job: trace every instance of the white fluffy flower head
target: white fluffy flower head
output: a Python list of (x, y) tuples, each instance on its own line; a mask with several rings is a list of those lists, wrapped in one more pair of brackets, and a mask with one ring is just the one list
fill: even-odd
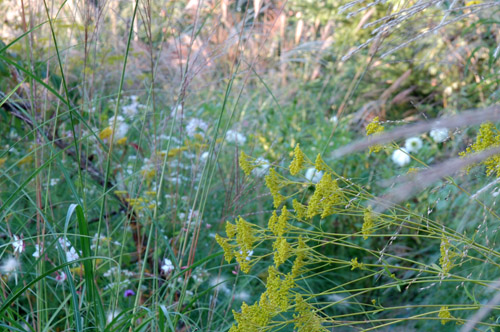
[(242, 134), (234, 130), (228, 130), (226, 134), (226, 138), (227, 142), (231, 143), (235, 143), (237, 145), (243, 145), (246, 141), (246, 137)]
[(421, 149), (423, 145), (422, 139), (421, 139), (418, 137), (412, 137), (405, 140), (405, 149), (410, 153), (414, 153)]
[(0, 272), (4, 274), (10, 274), (15, 273), (18, 269), (20, 265), (20, 262), (14, 257), (8, 257), (3, 263), (0, 268)]
[(448, 138), (449, 134), (449, 132), (447, 128), (435, 128), (430, 131), (430, 135), (433, 140), (437, 143), (440, 143), (444, 141)]
[(409, 155), (407, 150), (405, 148), (401, 148), (394, 151), (391, 158), (394, 163), (400, 167), (402, 167), (410, 163), (411, 159)]
[(204, 134), (204, 133), (208, 128), (208, 124), (202, 120), (197, 118), (191, 118), (186, 126), (186, 130), (187, 134), (189, 137), (193, 137), (198, 133), (202, 135)]

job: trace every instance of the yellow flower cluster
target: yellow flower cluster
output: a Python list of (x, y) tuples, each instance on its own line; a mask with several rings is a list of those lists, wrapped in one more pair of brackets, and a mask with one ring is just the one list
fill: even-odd
[(239, 165), (245, 174), (245, 175), (249, 176), (256, 166), (251, 164), (250, 159), (250, 157), (242, 151), (241, 152), (239, 158)]
[(292, 277), (296, 277), (300, 275), (302, 273), (302, 269), (306, 264), (305, 260), (306, 258), (308, 248), (303, 239), (302, 236), (299, 236), (298, 244), (296, 249), (295, 250), (296, 258), (293, 264), (291, 272)]
[(351, 270), (356, 270), (354, 269), (358, 268), (362, 270), (366, 269), (365, 268), (365, 265), (363, 263), (359, 263), (357, 257), (351, 260), (351, 266), (352, 266)]
[[(378, 134), (384, 131), (384, 127), (380, 124), (379, 117), (377, 116), (367, 125), (366, 130), (366, 134), (367, 136), (374, 135)], [(381, 145), (374, 145), (370, 147), (369, 152), (369, 153), (374, 152), (378, 152), (384, 147)]]
[[(240, 216), (234, 225), (227, 221), (225, 229), (228, 238), (224, 238), (216, 234), (216, 242), (223, 248), (225, 260), (229, 263), (234, 257), (244, 273), (249, 273), (251, 266), (251, 260), (249, 257), (253, 249), (253, 244), (255, 240), (253, 225), (242, 218)], [(233, 240), (237, 241), (235, 245), (229, 242)]]
[(268, 227), (271, 232), (275, 235), (279, 237), (283, 236), (287, 229), (287, 225), (288, 215), (289, 213), (286, 207), (287, 206), (283, 206), (281, 213), (282, 214), (278, 217), (275, 210), (273, 213), (270, 219), (269, 220)]
[(244, 302), (241, 307), (241, 314), (233, 310), (233, 314), (236, 321), (237, 321), (238, 325), (234, 325), (230, 328), (229, 332), (257, 332), (261, 331), (261, 328), (267, 326), (268, 322), (272, 318), (271, 313), (266, 310), (268, 308), (265, 308), (256, 304), (249, 306)]
[(440, 319), (441, 317), (441, 324), (444, 325), (449, 321), (454, 318), (449, 311), (448, 306), (442, 306), (439, 311), (438, 316)]
[(374, 219), (375, 219), (374, 215), (372, 211), (371, 206), (369, 206), (364, 212), (364, 221), (362, 227), (362, 232), (364, 240), (368, 239), (368, 236), (373, 233), (373, 232), (375, 225)]
[(441, 240), (440, 251), (440, 263), (442, 270), (444, 276), (448, 275), (453, 266), (452, 257), (453, 259), (454, 253), (450, 247), (451, 247), (450, 243), (448, 239), (444, 237), (443, 236)]
[(296, 304), (295, 311), (298, 314), (294, 314), (295, 328), (297, 332), (326, 332), (328, 331), (322, 324), (324, 320), (316, 314), (315, 310), (312, 306), (305, 302), (300, 294), (297, 294), (295, 300)]
[(318, 154), (315, 161), (315, 169), (318, 171), (327, 171), (328, 169), (328, 167), (324, 161), (321, 156), (322, 155), (318, 153)]
[(274, 255), (274, 262), (276, 267), (278, 267), (285, 262), (288, 258), (290, 254), (290, 245), (284, 237), (279, 237), (273, 244), (273, 249), (275, 250)]
[(309, 202), (307, 212), (307, 218), (311, 218), (316, 215), (321, 214), (321, 219), (334, 213), (334, 207), (339, 204), (343, 202), (343, 198), (341, 190), (338, 185), (337, 181), (332, 179), (330, 174), (326, 173), (321, 179), (316, 188)]
[(229, 263), (231, 262), (232, 258), (234, 258), (233, 249), (233, 244), (232, 246), (229, 242), (229, 239), (225, 238), (222, 237), (217, 234), (216, 234), (215, 238), (220, 247), (222, 247), (222, 248), (224, 252), (224, 256), (225, 260)]
[(301, 145), (297, 144), (294, 150), (294, 157), (289, 167), (291, 175), (295, 175), (299, 173), (302, 168), (303, 170), (305, 158), (305, 154), (301, 151), (300, 146)]
[(290, 291), (295, 285), (293, 278), (289, 273), (282, 280), (281, 275), (275, 266), (270, 266), (268, 270), (268, 276), (266, 284), (266, 291), (261, 295), (260, 302), (261, 306), (266, 307), (271, 311), (275, 313), (286, 311), (288, 309), (289, 299), (289, 295)]
[(229, 331), (234, 332), (262, 331), (269, 323), (272, 318), (278, 314), (287, 310), (289, 306), (290, 291), (295, 285), (293, 278), (289, 273), (282, 279), (279, 271), (272, 265), (268, 270), (268, 276), (266, 284), (266, 291), (262, 293), (259, 302), (249, 306), (245, 303), (242, 304), (241, 313), (235, 312), (233, 309), (233, 314), (238, 325), (233, 325)]
[[(125, 201), (129, 203), (129, 205), (135, 209), (136, 211), (140, 211), (146, 208), (150, 209), (154, 209), (156, 205), (155, 203), (150, 203), (150, 200), (146, 198), (140, 197), (136, 198), (125, 198)], [(116, 191), (119, 193), (123, 193), (125, 191)]]
[(292, 203), (293, 207), (294, 211), (295, 209), (295, 214), (298, 220), (305, 219), (307, 216), (307, 207), (299, 202), (295, 199), (294, 199)]
[[(500, 133), (492, 122), (488, 122), (481, 125), (475, 143), (459, 154), (462, 157), (485, 150), (491, 148), (500, 146)], [(496, 172), (496, 177), (500, 177), (500, 155), (495, 155), (488, 158), (481, 163), (486, 166), (486, 172), (488, 176)], [(467, 167), (467, 171), (471, 171), (470, 170), (472, 166)]]
[(108, 126), (99, 133), (99, 138), (102, 140), (109, 138), (112, 134), (113, 132), (112, 127)]
[(278, 208), (285, 199), (285, 198), (280, 192), (280, 188), (281, 188), (283, 184), (274, 168), (271, 168), (268, 175), (266, 175), (265, 180), (266, 185), (270, 191), (273, 198), (274, 206), (276, 208)]

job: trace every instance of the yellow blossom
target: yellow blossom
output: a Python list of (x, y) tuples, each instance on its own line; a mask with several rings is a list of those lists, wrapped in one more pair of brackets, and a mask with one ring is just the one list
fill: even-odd
[[(471, 154), (486, 150), (487, 149), (500, 146), (500, 134), (492, 122), (486, 122), (481, 125), (475, 142), (463, 152), (458, 153), (461, 157), (465, 157)], [(493, 155), (480, 163), (486, 166), (486, 171), (487, 175), (490, 175), (495, 172), (497, 177), (500, 177), (500, 155)], [(467, 167), (467, 172), (474, 166), (472, 165)]]
[(318, 154), (315, 161), (315, 169), (318, 171), (326, 171), (328, 170), (328, 166), (326, 164), (323, 160), (320, 154)]
[(222, 237), (217, 234), (216, 234), (215, 238), (220, 247), (222, 247), (222, 248), (224, 252), (224, 258), (229, 264), (234, 256), (232, 249), (232, 246), (228, 243), (228, 239)]
[(446, 306), (442, 306), (439, 311), (438, 316), (440, 319), (441, 317), (441, 324), (444, 325), (453, 318), (454, 318), (449, 311), (448, 307)]
[(373, 233), (374, 227), (375, 227), (374, 216), (371, 206), (369, 206), (364, 212), (364, 221), (362, 227), (362, 232), (364, 240), (368, 239), (368, 236)]
[(99, 133), (99, 138), (102, 140), (109, 138), (112, 134), (113, 132), (112, 127), (108, 126)]
[(0, 167), (3, 167), (5, 163), (7, 160), (7, 158), (0, 158)]
[(451, 249), (451, 247), (450, 243), (448, 239), (444, 237), (443, 236), (441, 240), (440, 251), (440, 263), (442, 270), (444, 276), (448, 275), (453, 266), (453, 264), (452, 260), (455, 254)]
[[(380, 133), (384, 131), (384, 127), (380, 124), (379, 117), (377, 116), (367, 125), (366, 130), (366, 134), (367, 136), (380, 134)], [(369, 153), (374, 152), (378, 152), (384, 147), (381, 145), (376, 145), (370, 146)]]
[(226, 234), (227, 235), (229, 239), (233, 239), (236, 235), (237, 231), (236, 225), (233, 224), (228, 221), (227, 221), (225, 226)]
[(338, 185), (337, 181), (332, 179), (330, 174), (326, 173), (321, 179), (317, 185), (315, 189), (314, 193), (310, 199), (307, 211), (307, 218), (311, 218), (316, 215), (321, 214), (321, 218), (325, 218), (325, 217), (334, 213), (334, 207), (342, 203), (343, 201), (343, 196), (341, 190)]
[(239, 165), (245, 174), (245, 175), (249, 176), (253, 170), (256, 166), (251, 164), (249, 159), (251, 158), (242, 151), (241, 152), (239, 158)]
[(294, 199), (292, 203), (293, 207), (294, 211), (295, 209), (295, 214), (297, 219), (304, 219), (307, 215), (307, 207), (299, 202), (295, 199)]
[(295, 250), (296, 258), (294, 262), (292, 267), (291, 274), (294, 277), (300, 276), (302, 267), (305, 266), (305, 261), (307, 253), (308, 248), (303, 239), (302, 236), (299, 236), (298, 244), (296, 249)]
[(273, 247), (273, 249), (277, 251), (274, 252), (274, 258), (275, 266), (278, 267), (286, 261), (290, 255), (290, 245), (286, 240), (286, 238), (280, 237), (274, 242)]
[(295, 175), (300, 172), (300, 171), (304, 166), (304, 162), (305, 156), (303, 152), (301, 151), (300, 146), (301, 145), (297, 144), (294, 150), (294, 157), (289, 167), (291, 175)]
[(300, 294), (297, 294), (295, 300), (296, 304), (295, 309), (296, 314), (293, 315), (295, 324), (295, 328), (297, 332), (327, 332), (328, 330), (322, 324), (324, 320), (316, 314), (316, 310), (312, 306), (305, 302)]
[(285, 198), (279, 191), (282, 185), (282, 181), (279, 178), (277, 173), (274, 168), (271, 168), (268, 175), (265, 176), (265, 181), (266, 185), (270, 191), (273, 198), (275, 208), (278, 208), (284, 200)]
[(123, 138), (118, 139), (116, 142), (117, 145), (124, 145), (127, 141), (127, 137), (123, 137)]
[(365, 268), (365, 265), (363, 263), (359, 263), (357, 257), (351, 260), (351, 266), (352, 266), (351, 270), (356, 270), (354, 269), (358, 268), (362, 270), (366, 269)]

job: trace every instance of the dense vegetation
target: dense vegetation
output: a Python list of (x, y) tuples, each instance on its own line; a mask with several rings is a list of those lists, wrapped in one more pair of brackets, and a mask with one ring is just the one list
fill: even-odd
[(500, 114), (499, 99), (500, 7), (497, 1), (390, 0), (386, 1), (152, 0), (116, 1), (0, 0), (0, 163), (0, 327), (14, 331), (427, 331), (495, 331), (500, 328), (500, 249), (497, 243), (500, 220), (496, 203), (500, 189)]

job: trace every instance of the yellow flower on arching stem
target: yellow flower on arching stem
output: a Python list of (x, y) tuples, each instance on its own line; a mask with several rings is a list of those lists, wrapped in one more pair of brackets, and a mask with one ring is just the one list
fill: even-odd
[(308, 248), (303, 239), (302, 236), (299, 236), (298, 244), (296, 249), (295, 250), (296, 259), (295, 260), (292, 267), (291, 273), (292, 277), (296, 277), (300, 275), (301, 273), (301, 269), (306, 265), (305, 260), (307, 256), (307, 252)]
[(233, 247), (229, 244), (228, 239), (222, 237), (217, 234), (216, 234), (215, 238), (220, 247), (222, 247), (222, 248), (224, 252), (224, 258), (229, 264), (234, 256), (232, 248)]
[(311, 198), (308, 205), (307, 210), (307, 218), (312, 218), (316, 215), (321, 214), (321, 219), (334, 213), (334, 207), (340, 204), (344, 201), (342, 191), (338, 185), (337, 180), (332, 180), (330, 173), (326, 173), (321, 179), (319, 183), (316, 186), (314, 193)]
[(283, 206), (282, 211), (280, 216), (278, 218), (275, 211), (273, 211), (273, 213), (269, 221), (268, 228), (272, 231), (274, 235), (281, 237), (286, 231), (288, 226), (287, 222), (288, 218), (288, 211), (286, 207), (287, 206)]
[(322, 158), (320, 154), (318, 154), (315, 161), (315, 169), (318, 171), (327, 171), (328, 167)]
[(454, 318), (449, 311), (448, 306), (442, 306), (439, 311), (438, 316), (440, 319), (441, 317), (441, 324), (444, 325), (449, 321)]
[[(380, 124), (379, 117), (377, 116), (367, 125), (366, 130), (366, 134), (367, 136), (379, 134), (384, 131), (384, 127)], [(375, 152), (379, 152), (383, 147), (382, 145), (376, 145), (370, 146), (369, 153)]]
[[(500, 146), (500, 133), (497, 129), (494, 124), (490, 122), (485, 123), (481, 124), (476, 140), (473, 144), (464, 151), (459, 153), (460, 157), (465, 157), (472, 154), (491, 148)], [(487, 175), (491, 175), (491, 174), (496, 172), (496, 176), (500, 178), (500, 155), (493, 155), (480, 163), (486, 165), (486, 171)], [(468, 173), (474, 165), (470, 165), (466, 168)]]
[(251, 164), (250, 161), (250, 157), (247, 155), (242, 151), (240, 152), (239, 161), (239, 165), (245, 174), (245, 175), (249, 176), (253, 170), (256, 166)]
[(267, 326), (269, 322), (273, 315), (267, 308), (261, 306), (256, 303), (250, 306), (248, 306), (244, 301), (241, 307), (241, 314), (233, 310), (233, 315), (238, 325), (233, 325), (229, 331), (232, 332), (257, 332), (262, 331), (261, 327), (262, 328)]
[(273, 249), (277, 251), (274, 252), (274, 262), (276, 267), (278, 267), (286, 261), (290, 255), (290, 245), (286, 240), (286, 238), (280, 237), (274, 242), (273, 247)]
[(363, 263), (359, 263), (357, 257), (351, 260), (351, 266), (352, 266), (351, 270), (356, 270), (354, 269), (358, 268), (362, 270), (366, 269), (365, 268), (365, 265)]
[(373, 119), (367, 126), (366, 129), (366, 134), (367, 136), (379, 133), (384, 131), (384, 128), (380, 123), (379, 117), (378, 116), (374, 118)]
[(111, 126), (108, 126), (99, 133), (99, 138), (102, 140), (109, 138), (112, 135), (113, 131)]
[(233, 239), (236, 235), (237, 231), (236, 225), (233, 224), (228, 221), (227, 220), (225, 228), (226, 234), (227, 235), (229, 239)]
[(299, 202), (295, 199), (294, 199), (292, 203), (293, 208), (295, 211), (296, 218), (300, 220), (306, 218), (307, 214), (307, 207)]
[(455, 254), (451, 249), (451, 245), (449, 241), (446, 237), (442, 237), (441, 241), (440, 250), (440, 263), (443, 274), (443, 276), (447, 276), (454, 265), (453, 264), (452, 260)]
[(265, 181), (266, 185), (270, 191), (273, 198), (274, 206), (276, 208), (278, 208), (285, 199), (286, 198), (282, 195), (281, 195), (279, 191), (282, 184), (282, 181), (280, 180), (278, 175), (274, 168), (271, 168), (268, 175), (265, 176)]
[(304, 154), (301, 150), (299, 144), (297, 144), (294, 150), (294, 157), (289, 167), (291, 175), (295, 175), (300, 172), (300, 171), (304, 166), (305, 155)]
[(375, 227), (374, 218), (375, 220), (372, 210), (371, 206), (369, 206), (364, 212), (364, 221), (362, 227), (362, 232), (364, 240), (368, 239), (368, 236), (373, 233), (374, 225)]
[(127, 141), (127, 137), (123, 137), (123, 138), (117, 140), (116, 143), (118, 145), (124, 145)]
[(329, 331), (323, 325), (324, 320), (316, 314), (314, 307), (305, 302), (300, 294), (297, 294), (295, 300), (296, 305), (295, 310), (296, 314), (293, 315), (295, 324), (295, 329), (299, 332), (305, 331), (324, 332)]

